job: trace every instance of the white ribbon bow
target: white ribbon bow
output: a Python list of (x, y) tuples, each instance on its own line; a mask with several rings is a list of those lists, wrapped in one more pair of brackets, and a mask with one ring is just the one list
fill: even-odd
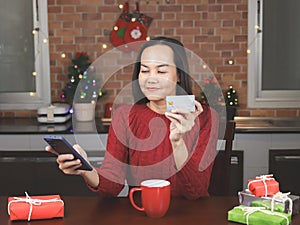
[(42, 203), (57, 202), (61, 202), (63, 206), (64, 204), (64, 203), (61, 199), (55, 198), (46, 200), (42, 199), (34, 199), (29, 196), (27, 192), (25, 192), (26, 198), (14, 197), (15, 200), (11, 200), (8, 205), (8, 213), (10, 216), (10, 205), (11, 203), (20, 202), (25, 202), (30, 204), (30, 207), (28, 217), (28, 221), (30, 221), (32, 213), (33, 207), (33, 205), (41, 205)]
[(292, 214), (293, 204), (293, 203), (292, 199), (287, 196), (290, 195), (290, 192), (286, 193), (278, 192), (274, 195), (273, 196), (271, 202), (271, 209), (272, 213), (274, 211), (274, 207), (275, 201), (279, 201), (285, 203), (285, 201), (289, 201), (289, 207), (288, 214)]
[(267, 197), (268, 193), (268, 189), (267, 187), (266, 180), (276, 180), (274, 179), (272, 174), (269, 175), (265, 175), (257, 176), (255, 179), (248, 182), (248, 190), (250, 185), (250, 184), (256, 182), (263, 182), (265, 189), (265, 197)]
[(266, 214), (271, 215), (278, 216), (283, 218), (286, 219), (287, 225), (289, 225), (289, 221), (288, 217), (277, 212), (274, 212), (267, 210), (263, 207), (251, 207), (243, 206), (245, 207), (238, 206), (234, 208), (238, 208), (242, 210), (243, 211), (245, 211), (244, 215), (246, 215), (246, 224), (249, 225), (249, 216), (253, 213), (258, 211)]

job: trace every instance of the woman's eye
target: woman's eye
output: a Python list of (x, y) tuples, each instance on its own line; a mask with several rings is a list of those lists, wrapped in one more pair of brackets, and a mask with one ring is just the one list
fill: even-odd
[(139, 72), (144, 73), (150, 72), (147, 70), (142, 70)]
[(167, 73), (167, 71), (158, 71), (158, 73), (163, 74)]

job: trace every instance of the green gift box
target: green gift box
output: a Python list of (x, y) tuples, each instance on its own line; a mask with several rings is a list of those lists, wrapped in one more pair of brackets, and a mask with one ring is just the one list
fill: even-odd
[(290, 224), (291, 220), (291, 215), (289, 214), (278, 212), (272, 212), (263, 208), (264, 207), (252, 207), (240, 205), (241, 206), (234, 207), (232, 210), (228, 211), (228, 221), (236, 222), (249, 225), (286, 225)]
[[(272, 208), (272, 204), (271, 200), (256, 200), (258, 201), (253, 201), (251, 202), (251, 206), (258, 207), (263, 207), (268, 210), (271, 210)], [(275, 202), (273, 207), (273, 211), (278, 212), (285, 213), (285, 206), (281, 203), (279, 203)]]

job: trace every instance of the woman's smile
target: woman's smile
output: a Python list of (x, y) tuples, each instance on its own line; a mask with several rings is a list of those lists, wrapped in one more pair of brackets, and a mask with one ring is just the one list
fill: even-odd
[(156, 91), (160, 89), (161, 88), (155, 87), (153, 87), (149, 86), (151, 87), (147, 87), (145, 88), (149, 91)]

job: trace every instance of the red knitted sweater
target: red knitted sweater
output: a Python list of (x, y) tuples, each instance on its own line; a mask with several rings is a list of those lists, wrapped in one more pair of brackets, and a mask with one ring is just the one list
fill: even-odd
[(179, 171), (176, 169), (171, 144), (169, 138), (169, 131), (170, 121), (163, 114), (159, 114), (153, 111), (143, 104), (131, 106), (125, 105), (118, 107), (113, 116), (112, 123), (109, 130), (106, 152), (104, 161), (98, 171), (100, 183), (97, 189), (92, 190), (106, 196), (117, 196), (124, 186), (125, 179), (129, 186), (138, 186), (141, 181), (148, 179), (168, 179), (171, 183), (171, 192), (174, 197), (180, 195), (190, 199), (194, 199), (203, 196), (208, 196), (208, 189), (213, 162), (216, 153), (216, 149), (218, 129), (218, 120), (217, 113), (208, 107), (204, 107), (204, 110), (195, 121), (195, 126), (189, 132), (184, 135), (184, 140), (189, 152), (189, 157), (185, 164)]

